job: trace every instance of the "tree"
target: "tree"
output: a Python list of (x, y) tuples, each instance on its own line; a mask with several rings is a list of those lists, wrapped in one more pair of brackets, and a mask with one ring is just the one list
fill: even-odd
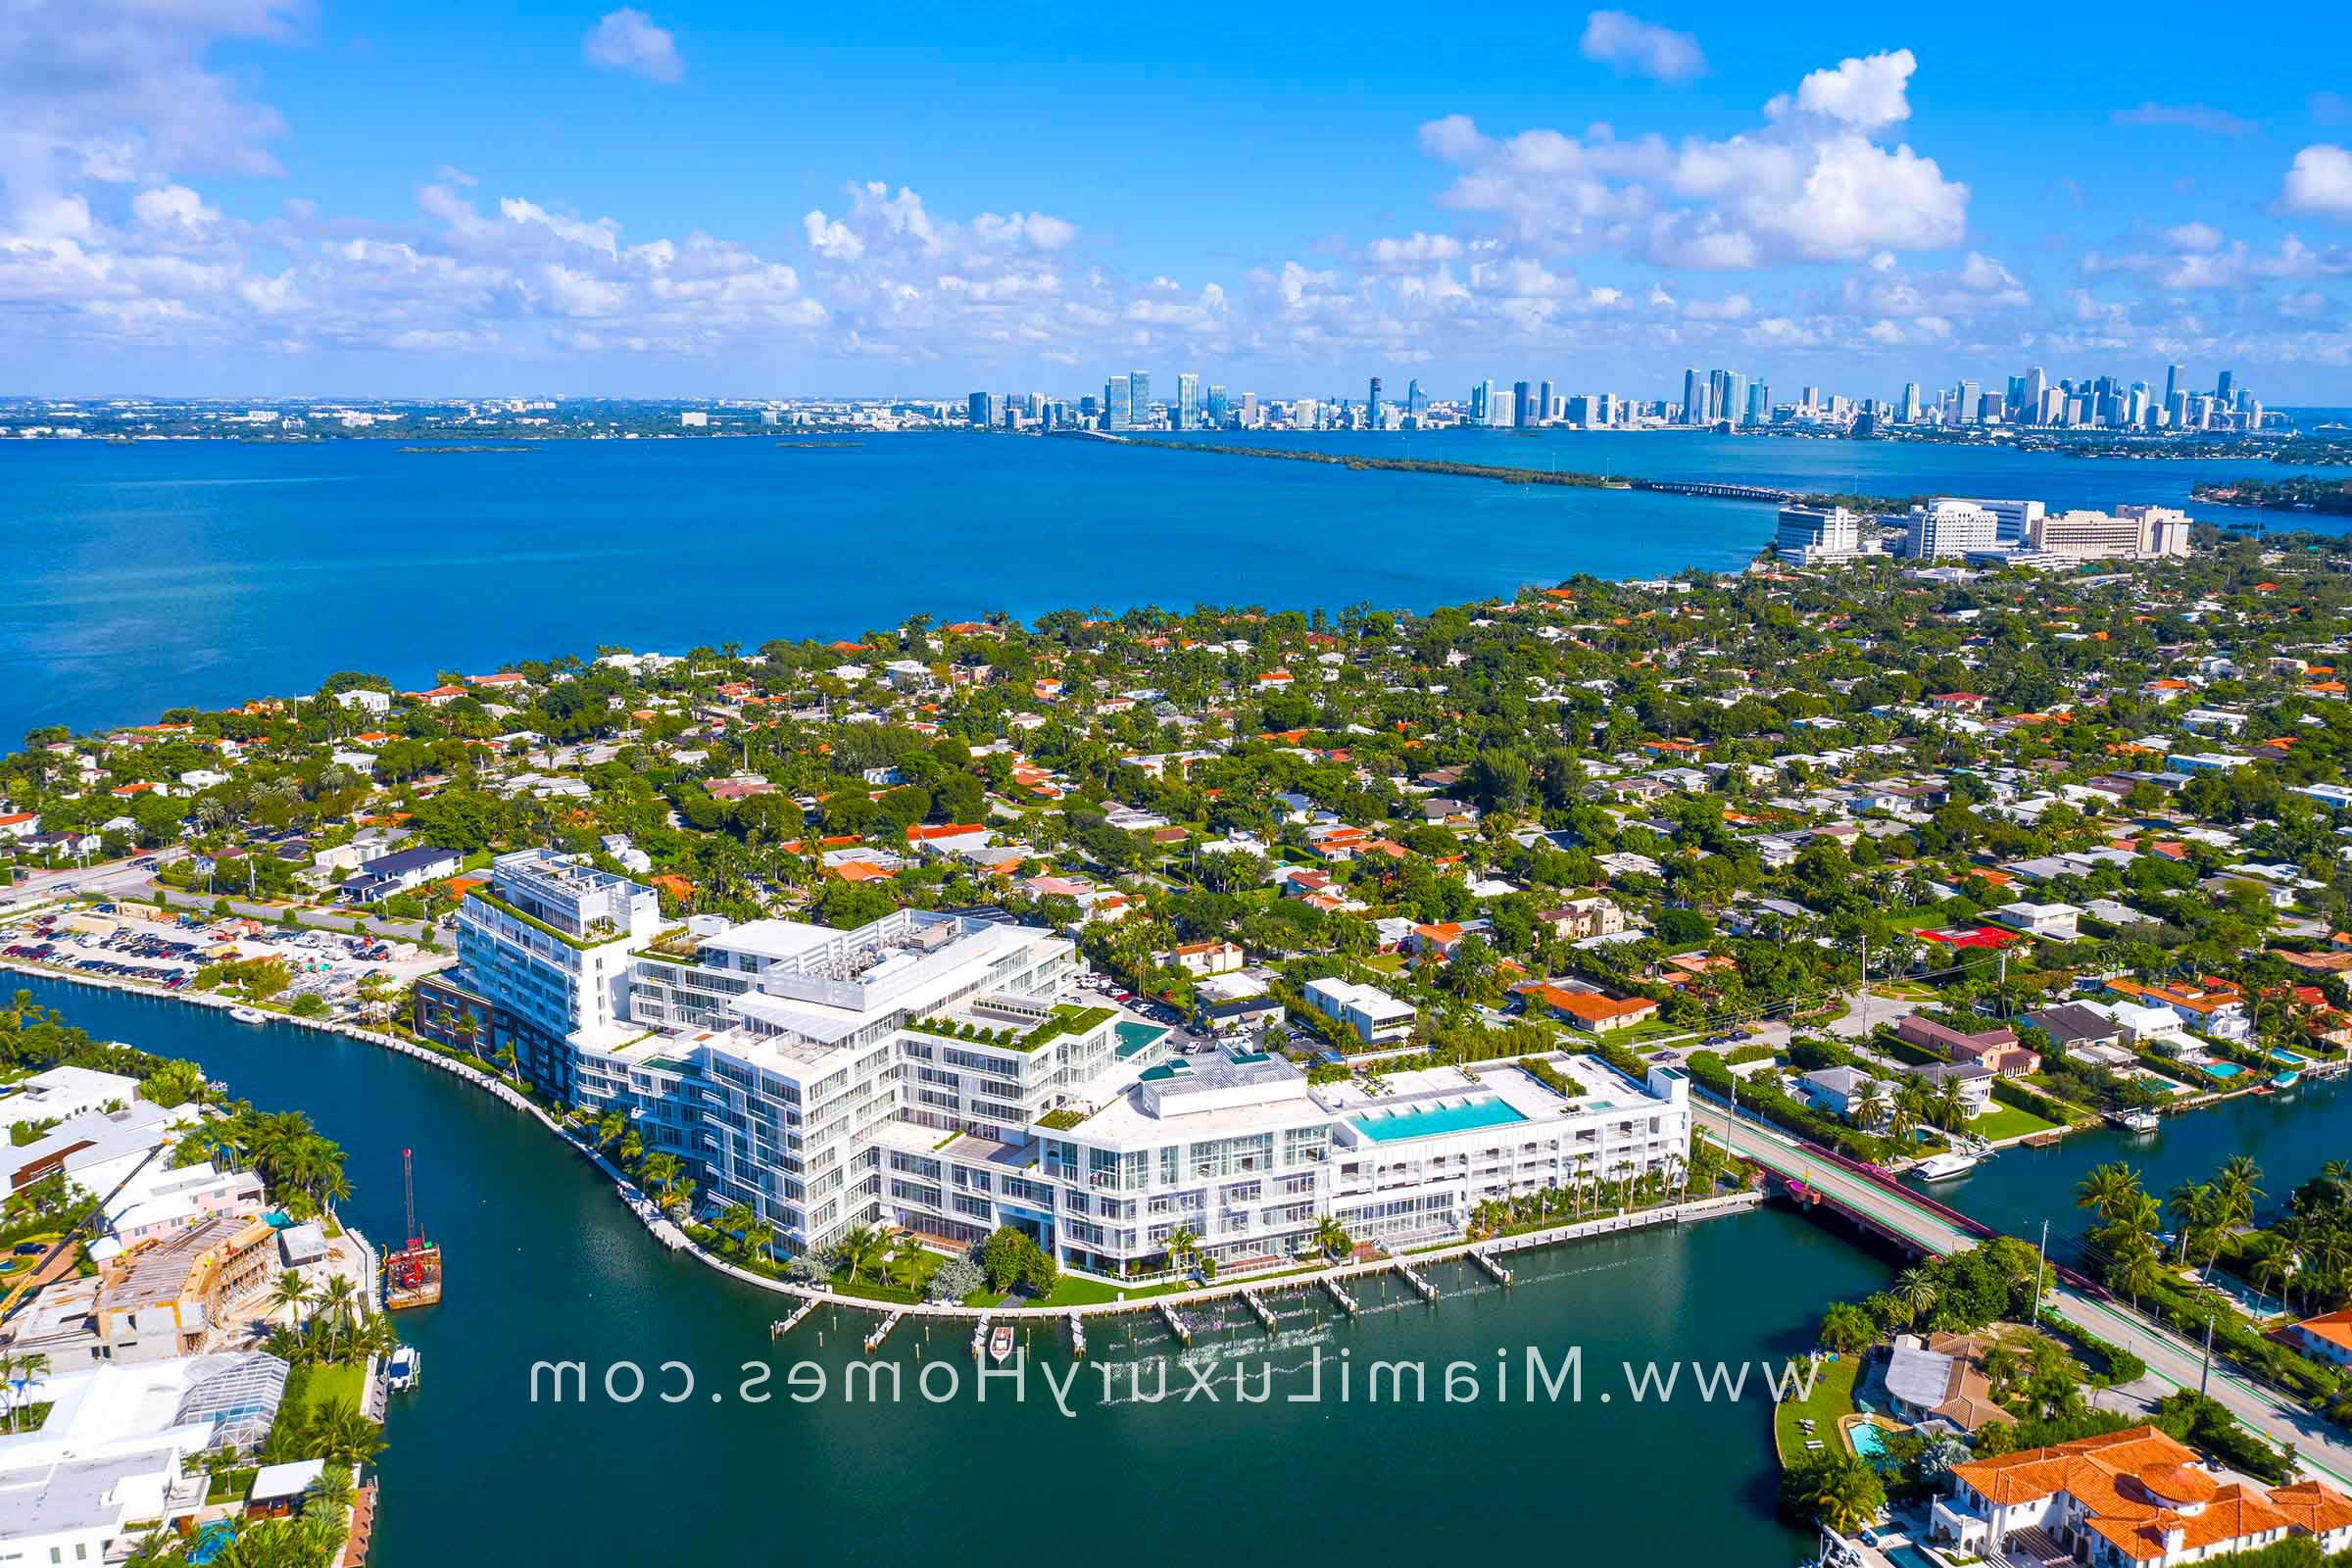
[(1824, 1348), (1842, 1353), (1854, 1353), (1866, 1348), (1879, 1338), (1879, 1324), (1868, 1310), (1855, 1303), (1839, 1302), (1832, 1305), (1824, 1315), (1819, 1332), (1819, 1342)]
[(1797, 1517), (1849, 1535), (1875, 1519), (1885, 1508), (1886, 1499), (1884, 1482), (1871, 1466), (1853, 1454), (1832, 1450), (1797, 1462), (1784, 1476), (1782, 1490), (1784, 1504)]
[(1914, 1266), (1903, 1271), (1894, 1279), (1892, 1295), (1906, 1309), (1910, 1326), (1915, 1327), (1921, 1314), (1933, 1311), (1940, 1296), (1940, 1289), (1935, 1276), (1927, 1268)]
[(852, 1283), (856, 1282), (869, 1268), (879, 1277), (880, 1267), (890, 1251), (890, 1237), (878, 1227), (858, 1225), (845, 1232), (838, 1245), (837, 1251)]

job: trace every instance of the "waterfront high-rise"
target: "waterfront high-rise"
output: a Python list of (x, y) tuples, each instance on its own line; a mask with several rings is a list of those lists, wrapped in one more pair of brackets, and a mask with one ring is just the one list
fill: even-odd
[(2185, 373), (2185, 367), (2179, 364), (2168, 365), (2165, 391), (2165, 407), (2171, 408), (2177, 395), (2180, 394), (2182, 390), (2181, 383)]
[(1904, 383), (1899, 418), (1906, 423), (1915, 423), (1920, 419), (1923, 410), (1920, 384), (1914, 381)]
[(1736, 426), (1743, 423), (1747, 403), (1747, 391), (1746, 378), (1743, 372), (1726, 370), (1722, 372), (1722, 397), (1716, 412), (1717, 420), (1728, 420)]
[(1747, 389), (1744, 423), (1751, 428), (1762, 428), (1770, 422), (1771, 413), (1770, 390), (1768, 384), (1758, 381)]
[(1683, 401), (1683, 423), (1692, 425), (1706, 422), (1706, 383), (1696, 368), (1687, 368), (1685, 375)]
[(1122, 430), (1132, 428), (1134, 424), (1131, 380), (1126, 376), (1112, 376), (1106, 380), (1103, 401), (1102, 424), (1105, 429)]
[(1204, 411), (1207, 423), (1213, 427), (1222, 427), (1227, 417), (1230, 407), (1225, 387), (1220, 384), (1209, 384), (1204, 397)]
[(1366, 411), (1368, 427), (1376, 429), (1380, 427), (1382, 403), (1382, 379), (1378, 376), (1372, 376), (1369, 380)]
[(1175, 428), (1182, 430), (1197, 429), (1200, 421), (1200, 378), (1197, 372), (1180, 372), (1177, 379), (1177, 399), (1175, 411)]
[(1137, 427), (1147, 426), (1151, 421), (1151, 401), (1150, 376), (1148, 372), (1139, 369), (1131, 371), (1129, 376), (1130, 404), (1130, 423)]
[(1515, 381), (1513, 389), (1514, 407), (1513, 424), (1519, 428), (1530, 428), (1540, 421), (1534, 399), (1534, 388), (1532, 383), (1526, 380)]
[(1546, 379), (1540, 383), (1537, 422), (1545, 423), (1560, 416), (1555, 402), (1555, 390), (1553, 381)]
[(1426, 412), (1427, 405), (1425, 396), (1416, 377), (1408, 380), (1405, 407), (1405, 412), (1408, 416), (1417, 416)]

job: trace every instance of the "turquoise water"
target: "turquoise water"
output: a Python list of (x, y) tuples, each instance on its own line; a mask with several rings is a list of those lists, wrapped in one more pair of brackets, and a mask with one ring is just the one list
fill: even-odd
[(1170, 1031), (1164, 1027), (1122, 1020), (1113, 1027), (1119, 1043), (1115, 1053), (1122, 1059), (1129, 1058), (1149, 1049), (1152, 1044), (1166, 1036)]
[(1875, 1423), (1861, 1422), (1847, 1429), (1848, 1438), (1856, 1454), (1866, 1460), (1876, 1461), (1885, 1451), (1886, 1432)]
[(2212, 1076), (2226, 1080), (2235, 1077), (2245, 1070), (2241, 1065), (2233, 1062), (2217, 1062), (2203, 1063), (2202, 1070)]
[(1460, 1105), (1355, 1116), (1352, 1124), (1376, 1142), (1397, 1141), (1520, 1122), (1527, 1117), (1501, 1100), (1485, 1100)]
[[(19, 543), (0, 609), (0, 738), (60, 721), (80, 728), (152, 720), (169, 707), (308, 691), (336, 669), (372, 670), (413, 689), (448, 667), (472, 670), (609, 645), (673, 653), (729, 640), (852, 636), (921, 611), (947, 619), (1073, 608), (1241, 604), (1336, 610), (1354, 602), (1426, 609), (1586, 573), (1615, 578), (1742, 566), (1771, 534), (1773, 510), (1757, 503), (1477, 481), (1054, 440), (942, 434), (890, 436), (816, 456), (759, 439), (548, 443), (520, 453), (404, 453), (393, 440), (306, 444), (0, 442), (0, 509)], [(2185, 500), (2192, 479), (2210, 474), (2289, 472), (2273, 465), (2097, 462), (1956, 447), (1713, 436), (1711, 433), (1313, 437), (1338, 449), (1640, 474), (1885, 493), (2027, 494), (2069, 505)]]
[(187, 1562), (199, 1566), (210, 1563), (235, 1542), (238, 1532), (234, 1523), (227, 1520), (220, 1520), (204, 1527), (189, 1546), (185, 1554)]

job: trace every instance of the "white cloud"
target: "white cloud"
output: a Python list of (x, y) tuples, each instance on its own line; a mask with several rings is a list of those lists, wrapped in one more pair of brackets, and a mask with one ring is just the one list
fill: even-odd
[(2219, 249), (2225, 239), (2220, 230), (2212, 225), (2201, 221), (2191, 221), (2166, 229), (2166, 239), (2179, 250), (2189, 252), (2209, 252)]
[(2114, 124), (2135, 127), (2177, 127), (2194, 129), (2217, 135), (2241, 136), (2256, 128), (2253, 122), (2235, 115), (2199, 103), (2170, 105), (2149, 101), (2132, 109), (2115, 111), (2110, 118)]
[(2352, 218), (2352, 153), (2340, 145), (2323, 143), (2309, 146), (2298, 152), (2283, 180), (2282, 204), (2291, 211)]
[(1611, 65), (1621, 74), (1639, 74), (1662, 80), (1681, 82), (1704, 74), (1709, 69), (1695, 36), (1642, 21), (1623, 11), (1602, 10), (1590, 13), (1579, 50), (1588, 59)]
[(657, 82), (673, 83), (683, 78), (684, 65), (671, 32), (656, 24), (646, 13), (629, 6), (606, 14), (588, 32), (583, 42), (583, 54), (590, 63), (606, 69), (626, 71)]
[(1870, 131), (1908, 119), (1907, 84), (1918, 64), (1910, 49), (1899, 49), (1864, 57), (1848, 58), (1834, 69), (1815, 70), (1801, 80), (1792, 105), (1785, 95), (1767, 104), (1767, 115), (1777, 121), (1794, 113), (1822, 117)]
[(1464, 255), (1464, 247), (1458, 239), (1443, 233), (1431, 234), (1416, 230), (1406, 239), (1384, 237), (1374, 241), (1367, 251), (1367, 258), (1371, 265), (1384, 269), (1424, 266), (1434, 261), (1456, 259)]

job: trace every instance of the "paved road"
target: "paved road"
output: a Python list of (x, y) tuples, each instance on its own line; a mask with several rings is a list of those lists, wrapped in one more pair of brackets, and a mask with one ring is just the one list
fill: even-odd
[[(1976, 1236), (1881, 1184), (1847, 1171), (1788, 1134), (1741, 1119), (1730, 1137), (1734, 1152), (1783, 1176), (1797, 1178), (1931, 1252), (1946, 1255), (1976, 1246)], [(2338, 1488), (2352, 1489), (2352, 1436), (2300, 1403), (2251, 1382), (2217, 1362), (2205, 1391), (2248, 1427), (2279, 1446), (2293, 1446), (2303, 1466)], [(2139, 1355), (2149, 1367), (2149, 1381), (2164, 1393), (2198, 1389), (2203, 1365), (2202, 1348), (2118, 1305), (2059, 1283), (2047, 1302), (2062, 1320)], [(1701, 1129), (1720, 1139), (1725, 1125), (1719, 1110), (1702, 1114)]]
[[(362, 931), (405, 941), (419, 941), (430, 929), (420, 922), (305, 909), (297, 912), (297, 919), (306, 927), (349, 933)], [(159, 897), (174, 907), (205, 911), (215, 908), (216, 897), (160, 887), (139, 890), (148, 896)], [(270, 924), (278, 924), (286, 910), (281, 906), (231, 899), (228, 906), (234, 913)]]

